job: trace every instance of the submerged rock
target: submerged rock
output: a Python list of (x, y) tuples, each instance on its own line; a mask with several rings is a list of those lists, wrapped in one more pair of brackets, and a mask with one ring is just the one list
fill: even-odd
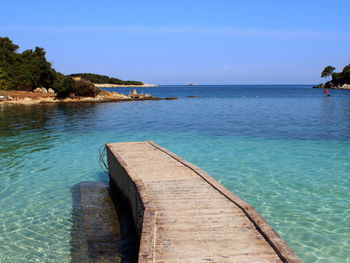
[(121, 258), (118, 249), (121, 238), (119, 222), (117, 212), (114, 204), (110, 196), (107, 184), (99, 182), (81, 182), (73, 187), (72, 191), (73, 199), (73, 204), (72, 217), (73, 225), (71, 233), (71, 252), (72, 262), (82, 263), (95, 262), (120, 262)]

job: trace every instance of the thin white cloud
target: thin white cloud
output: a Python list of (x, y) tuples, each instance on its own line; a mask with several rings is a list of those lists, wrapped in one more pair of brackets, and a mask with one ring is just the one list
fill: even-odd
[(185, 34), (208, 35), (213, 35), (229, 37), (258, 38), (292, 38), (290, 39), (299, 38), (326, 38), (349, 39), (349, 36), (344, 36), (343, 34), (339, 34), (314, 30), (282, 30), (259, 29), (251, 28), (229, 27), (148, 27), (126, 26), (98, 26), (96, 27), (78, 26), (9, 26), (1, 26), (0, 31), (16, 31), (39, 32), (70, 33), (68, 32), (82, 33), (86, 32), (107, 33), (112, 33), (145, 34)]

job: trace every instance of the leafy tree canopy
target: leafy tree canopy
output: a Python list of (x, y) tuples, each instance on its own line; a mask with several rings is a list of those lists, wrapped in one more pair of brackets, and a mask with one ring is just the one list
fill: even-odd
[(52, 88), (56, 77), (56, 73), (49, 62), (45, 58), (46, 53), (43, 48), (37, 47), (33, 50), (26, 50), (21, 53), (16, 52), (19, 47), (13, 43), (8, 37), (0, 38), (0, 89), (23, 90), (31, 91), (37, 87), (41, 87)]
[(350, 84), (350, 64), (349, 64), (343, 68), (342, 72), (336, 72), (332, 74), (332, 82), (335, 86), (336, 85)]
[(331, 66), (328, 66), (322, 71), (321, 76), (323, 78), (327, 78), (325, 77), (331, 76), (335, 69), (335, 68)]

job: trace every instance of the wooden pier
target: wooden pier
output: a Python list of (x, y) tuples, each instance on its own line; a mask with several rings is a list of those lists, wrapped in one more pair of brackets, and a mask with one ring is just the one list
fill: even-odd
[(224, 187), (214, 179), (197, 167), (151, 141), (145, 142), (115, 143), (106, 144), (110, 177), (130, 203), (136, 230), (140, 237), (139, 262), (215, 262), (219, 263), (230, 262), (301, 262), (288, 246), (256, 211), (249, 205)]

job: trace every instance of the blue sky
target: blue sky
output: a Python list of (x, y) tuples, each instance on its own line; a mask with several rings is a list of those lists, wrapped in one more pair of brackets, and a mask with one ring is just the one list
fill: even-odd
[(340, 70), (350, 62), (350, 30), (348, 19), (350, 1), (297, 0), (291, 1), (261, 1), (209, 0), (115, 1), (81, 1), (13, 0), (1, 2), (0, 36), (8, 36), (23, 49), (29, 49), (37, 46), (44, 47), (47, 52), (47, 57), (58, 71), (67, 74), (81, 72), (88, 72), (104, 74), (124, 79), (140, 80), (148, 83), (167, 84), (186, 84), (190, 82), (201, 84), (298, 84), (323, 82), (319, 77), (321, 69), (330, 64)]

